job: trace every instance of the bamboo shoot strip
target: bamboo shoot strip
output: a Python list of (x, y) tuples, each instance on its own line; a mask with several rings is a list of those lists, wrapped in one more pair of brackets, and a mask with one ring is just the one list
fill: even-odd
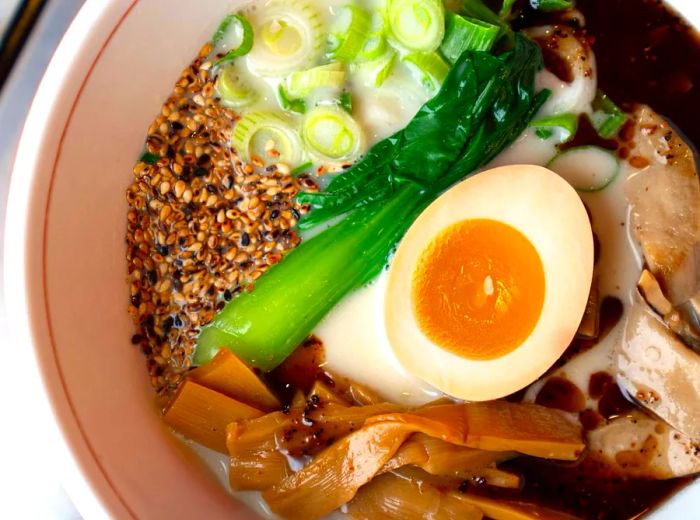
[(223, 348), (210, 362), (188, 373), (190, 379), (210, 389), (264, 411), (278, 410), (281, 406), (277, 398), (260, 379), (257, 374), (233, 353)]
[(164, 421), (171, 427), (188, 438), (211, 449), (221, 452), (226, 454), (226, 428), (228, 424), (241, 419), (249, 419), (261, 416), (263, 412), (196, 383), (186, 379), (181, 385), (173, 399), (164, 412)]

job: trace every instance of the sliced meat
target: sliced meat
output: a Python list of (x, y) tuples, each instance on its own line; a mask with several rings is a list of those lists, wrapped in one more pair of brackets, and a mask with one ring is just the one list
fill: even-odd
[(700, 439), (700, 356), (685, 346), (638, 296), (629, 310), (624, 332), (614, 351), (613, 359), (619, 385), (628, 392), (630, 396), (674, 428), (692, 438)]
[(666, 121), (648, 107), (642, 106), (632, 114), (634, 129), (632, 156), (629, 161), (636, 169), (626, 181), (626, 191), (631, 207), (631, 227), (634, 237), (639, 243), (650, 270), (659, 281), (666, 296), (675, 307), (684, 303), (700, 291), (700, 189), (695, 158), (691, 149), (670, 126)]
[(697, 442), (639, 411), (635, 411), (610, 421), (607, 425), (588, 433), (588, 449), (596, 455), (601, 457), (622, 474), (630, 476), (643, 478), (666, 479), (696, 474), (700, 472), (700, 447)]

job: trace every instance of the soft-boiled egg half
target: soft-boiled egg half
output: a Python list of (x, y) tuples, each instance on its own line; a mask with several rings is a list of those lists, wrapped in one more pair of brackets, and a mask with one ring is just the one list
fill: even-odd
[(558, 175), (540, 166), (517, 165), (502, 167), (480, 173), (448, 190), (427, 208), (413, 224), (401, 242), (391, 263), (384, 298), (384, 322), (387, 338), (398, 361), (408, 373), (453, 397), (475, 401), (494, 399), (513, 393), (537, 379), (560, 357), (575, 335), (587, 304), (593, 271), (593, 236), (587, 212), (576, 191)]

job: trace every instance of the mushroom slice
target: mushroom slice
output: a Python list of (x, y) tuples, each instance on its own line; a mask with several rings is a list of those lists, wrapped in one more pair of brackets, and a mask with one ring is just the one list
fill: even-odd
[(664, 324), (648, 306), (638, 296), (629, 310), (623, 337), (616, 347), (614, 357), (614, 362), (617, 372), (618, 384), (642, 405), (676, 429), (689, 437), (700, 439), (700, 357), (681, 342)]
[(629, 476), (642, 478), (665, 479), (692, 475), (700, 472), (700, 447), (697, 440), (695, 441), (655, 419), (647, 416), (638, 410), (630, 414), (616, 418), (604, 426), (588, 433), (588, 444), (590, 452), (603, 459), (622, 474)]
[(642, 106), (633, 113), (634, 131), (633, 141), (635, 146), (629, 162), (635, 169), (626, 181), (626, 193), (631, 206), (631, 227), (633, 235), (640, 245), (645, 259), (651, 272), (660, 283), (665, 295), (674, 307), (678, 307), (700, 292), (700, 187), (694, 155), (690, 148), (663, 118), (646, 106)]

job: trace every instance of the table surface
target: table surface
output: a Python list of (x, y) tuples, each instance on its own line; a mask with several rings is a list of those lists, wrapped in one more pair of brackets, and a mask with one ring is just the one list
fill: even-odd
[[(82, 518), (61, 486), (61, 470), (52, 454), (42, 447), (42, 424), (46, 419), (47, 407), (38, 385), (28, 383), (26, 369), (15, 364), (3, 373), (0, 383), (0, 408), (4, 416), (0, 430), (0, 518), (23, 520), (44, 519), (73, 520)], [(0, 209), (0, 274), (2, 270), (2, 252), (7, 194), (14, 156), (23, 124), (36, 88), (51, 57), (62, 36), (84, 0), (49, 0), (0, 94)], [(0, 277), (0, 349), (5, 360), (12, 360), (12, 348), (7, 339), (7, 326), (1, 276)], [(0, 0), (0, 35), (9, 24), (19, 0)]]

